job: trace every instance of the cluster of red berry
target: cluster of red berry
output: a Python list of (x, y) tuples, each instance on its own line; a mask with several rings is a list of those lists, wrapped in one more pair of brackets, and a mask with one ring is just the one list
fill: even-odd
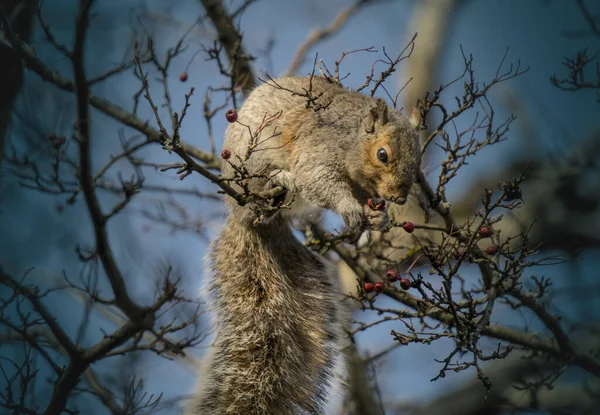
[[(491, 229), (492, 228), (490, 228), (486, 226), (482, 226), (478, 231), (480, 237), (484, 238), (491, 237), (493, 233)], [(494, 255), (498, 252), (498, 248), (496, 245), (492, 245), (488, 247), (487, 247), (485, 251), (485, 252), (490, 255)]]
[[(229, 109), (225, 114), (226, 119), (229, 123), (233, 123), (237, 121), (238, 115), (236, 110), (234, 109)], [(231, 156), (231, 150), (224, 148), (221, 153), (221, 157), (226, 160), (228, 160)]]
[[(385, 278), (390, 284), (400, 280), (400, 287), (405, 290), (410, 289), (412, 285), (410, 281), (407, 277), (400, 278), (399, 273), (395, 270), (391, 269), (385, 272)], [(385, 289), (385, 283), (382, 281), (374, 283), (368, 282), (363, 282), (363, 289), (365, 293), (378, 292), (383, 292)], [(478, 231), (479, 236), (482, 238), (487, 238), (493, 236), (493, 231), (488, 226), (482, 226)], [(384, 201), (376, 202), (369, 199), (368, 204), (371, 209), (376, 210), (381, 210), (385, 206)], [(414, 231), (415, 227), (412, 222), (405, 221), (402, 227), (406, 232), (411, 233)], [(498, 253), (499, 249), (497, 245), (492, 245), (486, 248), (485, 252), (490, 255), (494, 255)], [(455, 259), (460, 259), (465, 253), (463, 250), (459, 249), (455, 251)]]
[[(385, 272), (385, 278), (389, 283), (393, 283), (399, 280), (400, 282), (400, 287), (405, 290), (411, 289), (411, 284), (410, 279), (406, 277), (400, 278), (398, 271), (391, 269)], [(363, 282), (363, 289), (366, 293), (370, 293), (374, 291), (379, 293), (384, 291), (385, 287), (385, 283), (382, 281), (380, 281), (375, 283)]]
[[(376, 211), (385, 209), (385, 200), (383, 199), (368, 199), (367, 204), (369, 208)], [(411, 233), (414, 232), (415, 226), (412, 222), (407, 221), (406, 220), (402, 226), (402, 227), (407, 233)]]
[[(487, 226), (481, 226), (478, 231), (480, 238), (488, 238), (492, 236), (493, 232), (491, 228)], [(495, 245), (491, 245), (486, 248), (485, 252), (490, 255), (496, 255), (499, 251), (499, 247)], [(454, 255), (457, 260), (461, 258), (465, 255), (465, 251), (461, 249), (457, 249), (454, 254)]]

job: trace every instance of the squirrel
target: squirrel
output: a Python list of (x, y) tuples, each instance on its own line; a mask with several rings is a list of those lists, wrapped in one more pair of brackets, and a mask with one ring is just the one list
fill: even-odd
[[(344, 329), (349, 317), (340, 300), (334, 268), (300, 242), (292, 232), (291, 219), (302, 213), (304, 206), (329, 209), (341, 215), (346, 225), (352, 228), (379, 227), (386, 225), (386, 211), (374, 211), (367, 206), (368, 198), (380, 198), (400, 204), (405, 202), (420, 166), (421, 155), (415, 117), (409, 119), (399, 111), (389, 108), (383, 99), (376, 99), (351, 90), (324, 76), (273, 78), (251, 91), (239, 112), (237, 121), (226, 128), (224, 147), (231, 152), (231, 159), (223, 162), (222, 177), (235, 176), (238, 160), (253, 177), (243, 184), (254, 193), (279, 185), (286, 190), (283, 203), (290, 203), (292, 208), (276, 210), (261, 221), (256, 221), (258, 210), (249, 203), (242, 206), (232, 198), (226, 198), (229, 214), (220, 235), (213, 241), (209, 253), (211, 275), (206, 280), (206, 293), (217, 314), (218, 334), (201, 370), (199, 389), (186, 408), (186, 415), (240, 414), (249, 415), (294, 415), (335, 413), (330, 407), (343, 398), (345, 367), (344, 348), (348, 344)], [(241, 191), (240, 183), (231, 185)]]

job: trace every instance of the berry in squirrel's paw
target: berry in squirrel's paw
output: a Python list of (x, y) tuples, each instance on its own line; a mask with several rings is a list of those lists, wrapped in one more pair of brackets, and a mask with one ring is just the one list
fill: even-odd
[(411, 222), (406, 221), (403, 226), (402, 226), (404, 230), (408, 233), (412, 233), (413, 232), (415, 228), (413, 223)]
[(383, 210), (385, 207), (385, 200), (381, 199), (368, 199), (367, 204), (369, 208), (376, 211)]
[(375, 286), (373, 283), (365, 282), (363, 284), (363, 289), (366, 293), (370, 293), (374, 291), (375, 287)]
[(179, 76), (179, 80), (182, 82), (186, 82), (188, 79), (188, 74), (186, 72), (182, 72)]
[(228, 149), (223, 149), (221, 153), (221, 157), (226, 160), (228, 160), (231, 156), (231, 151)]
[(398, 280), (399, 278), (399, 273), (395, 270), (391, 269), (385, 272), (387, 273), (385, 274), (386, 278), (389, 282), (394, 282)]
[(411, 283), (409, 279), (407, 278), (401, 278), (400, 281), (400, 287), (405, 290), (407, 290), (411, 288)]
[(226, 119), (229, 123), (233, 123), (237, 121), (238, 115), (236, 110), (234, 109), (229, 109), (226, 113), (225, 115)]
[(490, 228), (486, 226), (484, 226), (480, 228), (478, 232), (481, 237), (490, 237), (492, 234), (492, 232)]

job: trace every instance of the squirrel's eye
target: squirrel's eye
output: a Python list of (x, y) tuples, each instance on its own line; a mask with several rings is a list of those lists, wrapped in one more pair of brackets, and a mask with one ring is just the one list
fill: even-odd
[(380, 147), (377, 151), (377, 158), (383, 163), (387, 163), (388, 159), (388, 155), (385, 149), (381, 148)]

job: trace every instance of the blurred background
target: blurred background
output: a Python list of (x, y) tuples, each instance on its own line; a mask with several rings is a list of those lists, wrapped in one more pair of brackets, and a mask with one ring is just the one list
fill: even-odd
[[(596, 56), (600, 48), (600, 3), (595, 1), (539, 0), (379, 0), (365, 1), (337, 0), (224, 1), (242, 35), (244, 52), (255, 57), (249, 62), (258, 80), (293, 73), (303, 75), (311, 73), (316, 54), (331, 70), (343, 52), (372, 47), (377, 51), (348, 54), (340, 65), (346, 87), (359, 88), (376, 59), (398, 55), (418, 32), (411, 57), (400, 63), (385, 85), (391, 91), (401, 90), (397, 106), (407, 113), (424, 94), (459, 77), (465, 69), (464, 56), (472, 55), (474, 76), (481, 85), (517, 65), (526, 73), (492, 87), (487, 97), (499, 121), (516, 115), (504, 142), (482, 149), (445, 188), (456, 219), (467, 218), (479, 205), (484, 189), (529, 170), (523, 187), (524, 208), (507, 213), (499, 226), (508, 233), (537, 221), (531, 236), (546, 256), (562, 255), (570, 261), (532, 271), (554, 283), (546, 304), (567, 331), (582, 326), (594, 334), (599, 318), (600, 152), (600, 78)], [(42, 301), (68, 335), (87, 348), (124, 323), (124, 315), (110, 306), (94, 305), (68, 281), (90, 286), (102, 297), (113, 295), (98, 259), (81, 260), (94, 246), (94, 227), (77, 183), (77, 165), (58, 161), (61, 157), (77, 159), (77, 145), (74, 139), (77, 105), (74, 94), (44, 79), (13, 51), (3, 18), (3, 42), (0, 46), (0, 262), (2, 273), (49, 291)], [(122, 65), (122, 71), (91, 84), (91, 93), (123, 108), (156, 128), (152, 110), (140, 95), (142, 84), (131, 63), (136, 39), (144, 47), (150, 36), (160, 60), (182, 41), (165, 74), (148, 65), (149, 81), (155, 101), (163, 103), (166, 89), (175, 111), (181, 111), (191, 87), (195, 88), (180, 134), (187, 143), (209, 154), (220, 154), (226, 121), (223, 113), (232, 105), (220, 91), (206, 92), (227, 83), (214, 60), (206, 57), (220, 35), (200, 0), (171, 1), (101, 1), (93, 4), (86, 44), (85, 67), (90, 80)], [(210, 241), (217, 235), (226, 214), (217, 187), (196, 173), (181, 181), (175, 170), (160, 171), (160, 167), (179, 161), (157, 144), (141, 148), (134, 159), (117, 159), (97, 184), (99, 202), (107, 212), (124, 197), (123, 180), (143, 177), (144, 184), (133, 200), (107, 223), (108, 239), (133, 301), (150, 305), (159, 282), (169, 268), (187, 297), (197, 300), (204, 276), (204, 260)], [(450, 374), (433, 382), (453, 344), (448, 340), (400, 346), (389, 333), (405, 329), (401, 322), (391, 320), (355, 334), (356, 346), (365, 364), (365, 387), (378, 405), (373, 413), (520, 413), (597, 413), (595, 383), (581, 367), (562, 370), (560, 394), (541, 401), (513, 398), (523, 406), (471, 404), (461, 396), (485, 394), (473, 369)], [(120, 413), (105, 402), (111, 398), (124, 413), (174, 414), (197, 383), (193, 368), (211, 339), (209, 312), (201, 303), (196, 324), (184, 329), (198, 335), (198, 344), (168, 359), (149, 349), (111, 356), (92, 365), (96, 381), (105, 386), (88, 393), (92, 380), (86, 376), (69, 400), (69, 408), (82, 414)], [(34, 49), (35, 57), (66, 80), (73, 80), (72, 63), (60, 48), (72, 49), (78, 4), (74, 1), (0, 0), (3, 16), (11, 21), (11, 32)], [(23, 362), (31, 353), (32, 369), (39, 371), (24, 401), (42, 414), (53, 393), (54, 374), (45, 359), (23, 346), (7, 321), (19, 327), (30, 306), (25, 300), (20, 310), (14, 304), (3, 308), (0, 349), (5, 373), (0, 379), (3, 399), (22, 390), (9, 380), (19, 372), (11, 362)], [(126, 147), (145, 140), (140, 133), (95, 107), (90, 124), (92, 171), (98, 172)], [(537, 318), (501, 303), (491, 321), (519, 330), (547, 335), (548, 330)], [(435, 184), (445, 152), (431, 145), (422, 171)], [(159, 403), (138, 412), (126, 408), (134, 402), (132, 385), (139, 385), (142, 402), (162, 395)], [(450, 107), (465, 89), (463, 80), (449, 86), (440, 99)], [(378, 314), (355, 309), (353, 319), (366, 323), (378, 320)], [(356, 276), (343, 269), (345, 291), (356, 291)], [(325, 227), (336, 230), (343, 223), (335, 214), (325, 215)], [(194, 314), (196, 304), (186, 302), (174, 315)], [(456, 120), (455, 128), (462, 132), (474, 120), (468, 116)], [(379, 307), (404, 307), (392, 298), (377, 299)], [(2, 285), (2, 300), (5, 305), (14, 291)], [(485, 338), (480, 345), (493, 350), (499, 341)], [(207, 122), (205, 104), (218, 111)], [(475, 268), (464, 270), (464, 278), (477, 278)], [(510, 383), (497, 389), (510, 397)], [(464, 407), (453, 412), (452, 397)], [(19, 413), (5, 406), (0, 413)]]

